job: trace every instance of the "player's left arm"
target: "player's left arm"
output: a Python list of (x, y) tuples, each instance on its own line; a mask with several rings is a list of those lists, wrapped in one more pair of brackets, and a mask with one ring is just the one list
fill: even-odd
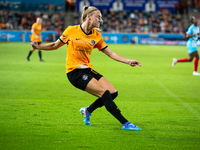
[(137, 66), (142, 66), (139, 64), (141, 63), (136, 60), (131, 60), (122, 56), (115, 52), (110, 49), (111, 48), (106, 47), (103, 51), (102, 49), (102, 52), (111, 58), (117, 61), (128, 64), (134, 67), (134, 66), (139, 65)]

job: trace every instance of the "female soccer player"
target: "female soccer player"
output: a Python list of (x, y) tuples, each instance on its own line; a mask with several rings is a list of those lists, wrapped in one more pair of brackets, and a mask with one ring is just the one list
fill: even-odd
[(197, 25), (198, 20), (197, 19), (197, 18), (193, 16), (191, 19), (191, 21), (192, 25), (189, 27), (187, 32), (186, 33), (186, 37), (189, 37), (189, 40), (187, 41), (187, 45), (189, 57), (188, 58), (184, 58), (180, 59), (173, 58), (172, 67), (174, 67), (177, 62), (191, 62), (195, 56), (194, 65), (194, 70), (193, 75), (200, 75), (200, 73), (197, 72), (199, 59), (199, 53), (198, 55), (197, 45), (198, 37), (200, 33), (199, 28)]
[(30, 43), (35, 48), (41, 50), (53, 50), (57, 49), (67, 43), (67, 55), (66, 64), (67, 76), (72, 85), (78, 88), (98, 97), (98, 99), (92, 103), (89, 107), (81, 107), (80, 111), (84, 118), (85, 125), (91, 126), (90, 120), (91, 114), (95, 109), (104, 105), (109, 112), (118, 120), (122, 123), (122, 129), (127, 130), (140, 130), (142, 129), (133, 124), (123, 117), (119, 109), (113, 100), (117, 97), (118, 93), (114, 86), (104, 77), (100, 74), (92, 69), (92, 65), (90, 63), (90, 55), (93, 49), (96, 48), (114, 60), (128, 64), (133, 67), (137, 65), (141, 67), (140, 62), (135, 60), (131, 60), (123, 57), (109, 49), (107, 45), (104, 41), (100, 33), (95, 29), (99, 29), (102, 18), (101, 12), (95, 7), (89, 6), (91, 7), (85, 6), (82, 11), (82, 18), (81, 16), (82, 24), (80, 25), (70, 26), (67, 28), (56, 42), (51, 43), (44, 45), (38, 45), (36, 41)]
[[(31, 41), (37, 41), (39, 46), (42, 42), (41, 35), (42, 24), (41, 26), (42, 20), (39, 16), (36, 20), (36, 21), (32, 26), (31, 31), (32, 35), (31, 36)], [(27, 57), (27, 60), (30, 61), (30, 57), (33, 52), (35, 49), (32, 47)], [(40, 49), (38, 52), (40, 60), (40, 61), (44, 61), (42, 59), (42, 54)]]

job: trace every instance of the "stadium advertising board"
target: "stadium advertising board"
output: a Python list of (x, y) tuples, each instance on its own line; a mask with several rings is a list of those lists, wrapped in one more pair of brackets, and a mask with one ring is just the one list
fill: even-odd
[[(120, 33), (116, 34), (108, 33), (102, 33), (102, 36), (106, 43), (120, 43), (118, 44), (134, 43), (139, 44), (139, 38), (142, 37), (150, 37), (149, 34), (130, 34)], [(2, 30), (4, 31), (0, 31), (0, 41), (12, 41), (25, 42), (29, 42), (31, 38), (31, 33), (30, 31), (24, 32), (26, 31), (12, 31)], [(42, 35), (42, 40), (43, 42), (54, 41), (56, 40), (56, 31), (46, 31), (41, 33)]]
[[(23, 42), (21, 41), (28, 42), (29, 42), (31, 38), (30, 35), (31, 37), (31, 33), (30, 31), (24, 32), (26, 31), (11, 31), (4, 30), (0, 31), (0, 41), (16, 41)], [(42, 41), (55, 41), (56, 31), (46, 31), (41, 33), (42, 39)]]
[(140, 44), (144, 44), (157, 45), (186, 45), (187, 40), (181, 39), (176, 39), (178, 40), (172, 39), (158, 38), (140, 38)]
[(83, 6), (94, 6), (98, 8), (100, 10), (106, 9), (109, 10), (111, 9), (116, 10), (131, 10), (148, 11), (157, 11), (164, 8), (167, 9), (173, 13), (177, 12), (176, 11), (176, 6), (178, 5), (179, 1), (180, 0), (77, 0), (76, 10), (79, 12), (82, 10)]
[[(135, 44), (144, 44), (163, 45), (186, 45), (187, 40), (186, 39), (185, 40), (183, 35), (175, 34), (159, 34), (158, 33), (157, 38), (152, 38), (151, 39), (150, 34), (143, 34), (125, 33), (102, 33), (102, 36), (103, 38), (106, 43), (121, 44), (130, 44), (128, 43)], [(0, 31), (0, 41), (11, 41), (26, 42), (30, 42), (31, 37), (31, 33), (30, 31), (24, 32), (26, 31), (9, 31), (3, 30), (5, 31)], [(56, 39), (56, 32), (54, 31), (46, 31), (41, 33), (42, 35), (42, 41), (44, 42), (48, 42), (55, 41)], [(198, 40), (198, 45), (200, 45), (200, 43)]]
[(184, 39), (184, 35), (180, 34), (159, 34), (155, 35), (158, 37), (152, 39), (150, 34), (140, 34), (122, 33), (102, 33), (102, 36), (105, 42), (108, 43), (125, 44), (131, 43), (132, 44), (153, 44), (158, 45), (185, 45), (187, 41), (187, 40)]
[[(155, 45), (186, 45), (188, 39), (174, 39), (158, 38), (140, 38), (140, 44), (144, 44)], [(200, 46), (200, 42), (198, 39), (197, 45)]]
[(126, 33), (128, 34), (120, 33), (116, 34), (108, 33), (102, 33), (102, 36), (105, 42), (108, 43), (125, 44), (132, 43), (139, 44), (139, 38), (144, 37), (150, 37), (149, 34), (130, 34)]

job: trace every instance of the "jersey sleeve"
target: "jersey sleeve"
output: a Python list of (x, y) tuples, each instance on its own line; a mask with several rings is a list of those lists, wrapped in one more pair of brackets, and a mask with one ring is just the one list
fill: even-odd
[(187, 32), (186, 33), (186, 34), (193, 35), (192, 29), (192, 25), (191, 27), (189, 27)]
[(64, 43), (66, 44), (68, 42), (70, 33), (70, 27), (66, 28), (64, 32), (62, 34), (59, 39)]
[(99, 39), (100, 37), (100, 39), (97, 44), (96, 44), (94, 48), (96, 48), (100, 51), (101, 51), (108, 47), (104, 40), (103, 39), (101, 35), (100, 35)]
[(34, 29), (38, 27), (36, 27), (37, 25), (38, 24), (34, 23), (31, 28)]

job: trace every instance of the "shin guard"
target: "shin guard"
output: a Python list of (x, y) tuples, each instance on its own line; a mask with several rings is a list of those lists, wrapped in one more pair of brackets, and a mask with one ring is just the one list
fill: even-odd
[(103, 102), (103, 103), (108, 111), (111, 113), (114, 111), (116, 111), (120, 112), (120, 111), (117, 106), (113, 101), (112, 97), (109, 91), (107, 89), (104, 94), (103, 94), (101, 98)]

